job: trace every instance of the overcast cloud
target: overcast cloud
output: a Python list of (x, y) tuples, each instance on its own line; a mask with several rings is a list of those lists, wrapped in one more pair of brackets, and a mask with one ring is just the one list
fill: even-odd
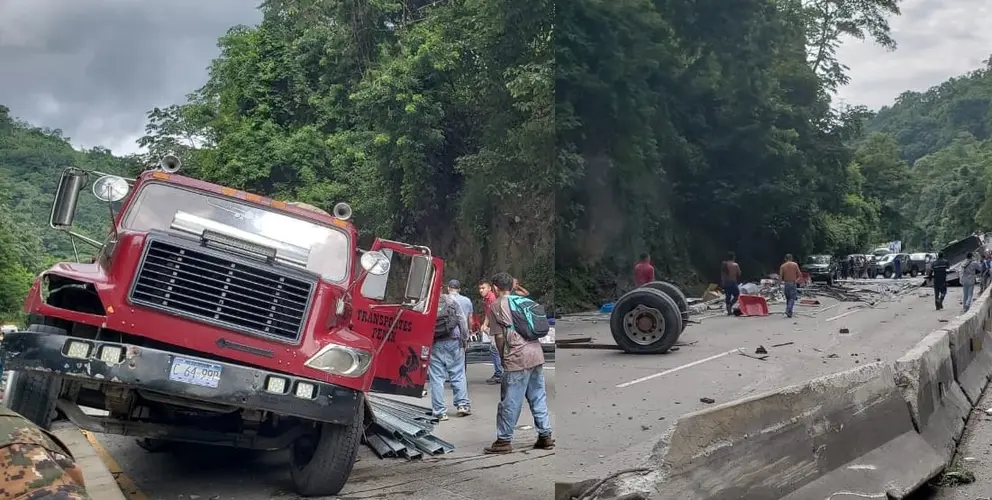
[(62, 129), (77, 147), (105, 146), (119, 154), (138, 151), (134, 141), (143, 134), (146, 112), (152, 108), (183, 102), (184, 96), (204, 84), (208, 64), (219, 53), (216, 40), (235, 24), (254, 24), (260, 21), (257, 0), (0, 0), (0, 103), (10, 108), (12, 114), (33, 124)]
[[(186, 94), (204, 84), (207, 64), (219, 53), (215, 41), (233, 25), (258, 23), (257, 0), (0, 0), (0, 103), (9, 107), (14, 115), (38, 125), (62, 129), (77, 147), (105, 146), (120, 154), (137, 151), (134, 140), (142, 135), (148, 109), (183, 102)], [(866, 42), (851, 41), (842, 47), (838, 56), (851, 67), (852, 83), (838, 94), (844, 102), (877, 108), (890, 102), (905, 89), (922, 91), (950, 77), (979, 67), (992, 51), (992, 2), (985, 0), (904, 0), (902, 16), (891, 23), (900, 49), (891, 53)]]
[(901, 16), (890, 21), (894, 36), (899, 46), (896, 51), (890, 52), (868, 42), (852, 41), (845, 44), (838, 52), (841, 61), (850, 66), (851, 83), (840, 91), (838, 97), (848, 104), (863, 104), (875, 109), (892, 103), (897, 96), (907, 90), (924, 91), (950, 78), (981, 67), (992, 52), (992, 3), (987, 0), (903, 0)]

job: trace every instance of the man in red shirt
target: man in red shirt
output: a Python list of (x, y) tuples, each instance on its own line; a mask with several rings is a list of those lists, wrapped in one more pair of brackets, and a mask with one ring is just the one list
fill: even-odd
[(485, 382), (491, 385), (501, 384), (504, 369), (503, 371), (502, 361), (494, 340), (490, 333), (489, 314), (488, 312), (497, 299), (490, 282), (485, 280), (479, 283), (479, 292), (484, 304), (484, 318), (482, 327), (482, 331), (489, 335), (491, 344), (490, 347), (491, 358), (494, 366), (494, 375)]
[(647, 253), (643, 253), (634, 268), (634, 276), (635, 286), (639, 287), (645, 284), (655, 280), (655, 269), (650, 261), (650, 257)]

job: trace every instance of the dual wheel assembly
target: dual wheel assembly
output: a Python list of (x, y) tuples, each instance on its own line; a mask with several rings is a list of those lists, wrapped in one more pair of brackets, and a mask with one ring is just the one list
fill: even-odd
[(653, 281), (625, 294), (615, 303), (610, 319), (611, 333), (618, 346), (625, 352), (637, 354), (662, 354), (667, 352), (676, 342), (689, 321), (688, 301), (680, 289), (671, 283), (660, 281)]

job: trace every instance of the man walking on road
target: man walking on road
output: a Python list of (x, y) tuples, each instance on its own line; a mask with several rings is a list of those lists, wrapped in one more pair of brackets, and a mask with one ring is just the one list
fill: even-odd
[(930, 266), (928, 275), (932, 280), (934, 290), (935, 306), (938, 311), (943, 309), (943, 302), (947, 293), (947, 287), (946, 278), (948, 269), (950, 266), (948, 261), (944, 257), (943, 252), (939, 252), (936, 259)]
[(784, 291), (786, 299), (786, 317), (793, 318), (793, 310), (798, 297), (798, 288), (797, 283), (801, 277), (801, 270), (797, 263), (794, 262), (792, 254), (786, 254), (784, 263), (780, 266), (779, 275), (784, 284)]
[(634, 268), (634, 279), (636, 287), (640, 287), (647, 283), (655, 280), (655, 269), (650, 261), (650, 256), (646, 253), (641, 254), (638, 262)]
[(963, 311), (966, 312), (968, 311), (972, 302), (975, 286), (981, 274), (981, 266), (977, 261), (973, 260), (973, 253), (968, 252), (966, 256), (966, 261), (960, 272), (960, 281), (963, 291)]
[(430, 354), (429, 371), (429, 378), (433, 415), (441, 421), (448, 420), (444, 389), (446, 380), (450, 380), (455, 406), (459, 417), (472, 414), (467, 388), (465, 354), (468, 332), (467, 321), (454, 297), (447, 294), (440, 296), (433, 346)]
[(488, 454), (503, 454), (513, 452), (512, 440), (524, 400), (528, 402), (539, 438), (532, 447), (539, 449), (550, 450), (554, 448), (543, 367), (545, 361), (542, 346), (538, 340), (528, 341), (516, 331), (508, 297), (513, 288), (513, 279), (508, 273), (499, 273), (493, 277), (492, 282), (498, 293), (497, 301), (487, 311), (492, 332), (504, 364), (504, 372), (501, 388), (501, 398), (497, 411), (497, 440), (483, 451)]
[(20, 415), (5, 407), (0, 406), (0, 472), (0, 498), (25, 499), (92, 500), (86, 491), (82, 471), (75, 462), (68, 448), (52, 434), (43, 430)]
[(721, 263), (721, 281), (724, 291), (725, 297), (726, 311), (728, 316), (733, 315), (733, 305), (738, 301), (740, 294), (739, 284), (741, 276), (741, 269), (736, 261), (734, 252), (728, 252), (726, 260)]
[(496, 300), (496, 296), (493, 291), (491, 283), (485, 280), (479, 283), (479, 293), (483, 300), (483, 322), (481, 330), (490, 336), (490, 353), (494, 369), (494, 373), (490, 378), (486, 380), (486, 384), (493, 385), (500, 384), (503, 374), (502, 362), (494, 340), (491, 338), (489, 316), (488, 312), (491, 306)]

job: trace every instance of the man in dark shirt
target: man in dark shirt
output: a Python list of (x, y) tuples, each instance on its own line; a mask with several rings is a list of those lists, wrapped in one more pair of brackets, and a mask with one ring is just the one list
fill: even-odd
[(634, 274), (635, 286), (640, 287), (655, 280), (655, 269), (651, 263), (649, 255), (647, 253), (643, 253), (634, 268)]
[(943, 252), (937, 254), (937, 259), (931, 264), (929, 272), (930, 277), (933, 283), (936, 310), (942, 310), (944, 299), (947, 293), (947, 286), (946, 279), (948, 270), (950, 266), (948, 261), (945, 258)]
[(733, 314), (733, 306), (739, 298), (740, 294), (739, 283), (741, 275), (741, 270), (739, 266), (736, 262), (735, 252), (728, 252), (726, 260), (721, 263), (721, 283), (724, 290), (725, 296), (726, 311), (728, 316)]

